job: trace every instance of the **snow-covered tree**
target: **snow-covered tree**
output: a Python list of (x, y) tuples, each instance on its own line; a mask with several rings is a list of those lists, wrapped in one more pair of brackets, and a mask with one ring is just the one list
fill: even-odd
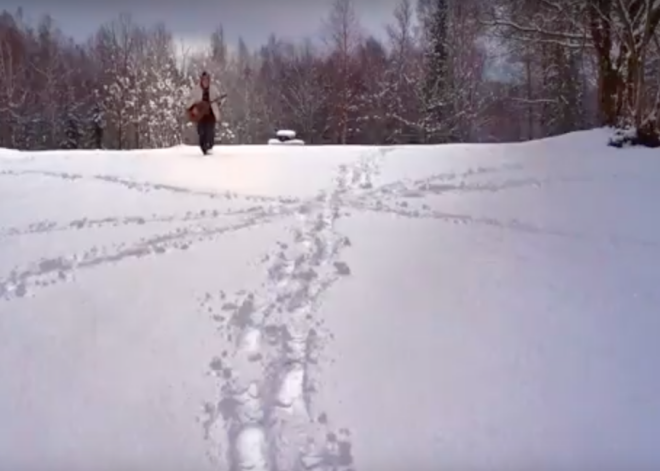
[(386, 27), (389, 41), (390, 59), (388, 68), (385, 73), (385, 83), (382, 89), (385, 95), (386, 111), (386, 118), (389, 122), (388, 127), (389, 131), (388, 142), (397, 143), (418, 142), (420, 138), (420, 118), (423, 114), (423, 97), (421, 84), (423, 80), (422, 54), (418, 46), (415, 28), (415, 16), (412, 0), (401, 0), (394, 11), (394, 22)]
[(180, 144), (182, 140), (182, 121), (183, 117), (182, 106), (184, 91), (183, 83), (174, 58), (174, 45), (172, 36), (163, 23), (148, 31), (147, 40), (146, 55), (143, 59), (143, 72), (146, 78), (144, 87), (143, 122), (143, 130), (146, 147), (165, 147)]
[(424, 71), (423, 86), (424, 105), (423, 128), (426, 142), (450, 142), (454, 140), (455, 126), (453, 110), (450, 104), (451, 96), (454, 92), (450, 72), (450, 55), (449, 35), (450, 31), (449, 18), (449, 0), (419, 0), (418, 9), (422, 30), (422, 36), (424, 56)]
[[(655, 116), (655, 109), (645, 98), (645, 70), (648, 66), (648, 56), (653, 47), (660, 21), (660, 2), (653, 0), (550, 0), (533, 4), (524, 0), (508, 0), (501, 2), (491, 10), (492, 24), (521, 40), (534, 44), (534, 51), (539, 53), (550, 45), (566, 49), (560, 53), (555, 52), (556, 63), (566, 63), (566, 70), (575, 70), (578, 59), (574, 54), (576, 50), (588, 52), (595, 64), (599, 122), (604, 125), (636, 128), (641, 141), (660, 144), (658, 127), (649, 116)], [(515, 15), (523, 8), (530, 11), (525, 22), (517, 21)], [(569, 95), (578, 91), (568, 89)], [(544, 74), (543, 78), (552, 78)]]

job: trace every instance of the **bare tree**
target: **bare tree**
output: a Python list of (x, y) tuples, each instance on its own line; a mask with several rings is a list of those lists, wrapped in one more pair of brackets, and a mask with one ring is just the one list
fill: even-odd
[(453, 117), (454, 130), (450, 133), (459, 141), (471, 141), (478, 140), (482, 123), (483, 112), (488, 98), (483, 83), (485, 71), (486, 55), (483, 43), (483, 26), (478, 20), (480, 3), (476, 0), (453, 0), (449, 2), (448, 20), (449, 28), (448, 43), (449, 55), (448, 62), (449, 86), (450, 92), (447, 97)]
[(314, 142), (317, 134), (317, 118), (323, 107), (323, 91), (319, 84), (321, 80), (321, 71), (318, 57), (311, 40), (307, 39), (302, 45), (294, 49), (287, 62), (285, 68), (282, 94), (284, 99), (284, 105), (289, 117), (287, 121), (309, 142)]
[(3, 122), (2, 131), (0, 131), (2, 145), (11, 146), (17, 146), (17, 127), (22, 126), (20, 109), (25, 104), (28, 93), (28, 89), (26, 81), (26, 62), (27, 50), (24, 38), (17, 26), (12, 16), (4, 12), (0, 17), (0, 116)]
[(419, 134), (419, 129), (423, 114), (423, 97), (420, 85), (423, 79), (422, 51), (418, 43), (419, 39), (418, 33), (415, 29), (415, 15), (411, 0), (401, 0), (394, 11), (394, 22), (386, 27), (391, 52), (390, 56), (389, 67), (386, 73), (386, 83), (385, 88), (387, 108), (386, 117), (389, 121), (388, 128), (390, 132), (387, 140), (393, 143), (414, 142)]
[(352, 88), (352, 82), (354, 78), (355, 66), (354, 57), (362, 38), (362, 30), (351, 0), (335, 0), (324, 25), (325, 33), (325, 40), (330, 49), (330, 60), (334, 65), (335, 72), (330, 79), (329, 87), (335, 104), (333, 114), (335, 129), (336, 142), (343, 144), (348, 142), (353, 112), (352, 103), (354, 96)]

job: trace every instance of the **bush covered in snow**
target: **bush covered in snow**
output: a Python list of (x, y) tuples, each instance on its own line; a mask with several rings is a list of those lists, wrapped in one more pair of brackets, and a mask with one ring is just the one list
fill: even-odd
[(610, 146), (620, 148), (630, 146), (640, 146), (652, 148), (656, 148), (660, 147), (660, 137), (653, 126), (650, 124), (636, 128), (631, 126), (615, 130), (613, 137), (609, 141)]

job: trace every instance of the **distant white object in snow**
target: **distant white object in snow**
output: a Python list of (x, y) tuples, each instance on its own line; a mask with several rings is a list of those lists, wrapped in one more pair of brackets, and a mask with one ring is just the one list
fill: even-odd
[(282, 137), (291, 139), (295, 139), (296, 136), (296, 132), (292, 130), (280, 130), (276, 133), (277, 137)]
[(269, 139), (268, 144), (271, 145), (278, 145), (282, 144), (293, 145), (304, 145), (305, 142), (296, 138), (296, 132), (292, 130), (279, 130), (275, 135), (278, 137)]

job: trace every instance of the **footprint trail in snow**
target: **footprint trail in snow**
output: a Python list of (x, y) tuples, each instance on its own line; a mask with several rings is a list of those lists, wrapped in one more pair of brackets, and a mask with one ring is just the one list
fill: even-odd
[(240, 293), (234, 302), (218, 299), (225, 313), (214, 317), (221, 325), (219, 330), (235, 348), (232, 353), (224, 352), (211, 362), (211, 369), (218, 378), (220, 398), (206, 406), (205, 428), (214, 459), (222, 463), (221, 468), (236, 471), (249, 469), (274, 471), (315, 469), (320, 470), (354, 470), (349, 429), (334, 429), (329, 418), (314, 401), (323, 342), (332, 337), (316, 314), (322, 296), (335, 282), (350, 274), (350, 268), (340, 257), (342, 250), (351, 242), (335, 230), (335, 223), (340, 216), (344, 197), (351, 192), (372, 188), (371, 178), (377, 167), (377, 157), (383, 153), (379, 150), (375, 157), (370, 154), (352, 166), (340, 167), (332, 189), (319, 195), (316, 199), (300, 206), (290, 241), (278, 241), (276, 252), (268, 257), (264, 285), (258, 293)]

